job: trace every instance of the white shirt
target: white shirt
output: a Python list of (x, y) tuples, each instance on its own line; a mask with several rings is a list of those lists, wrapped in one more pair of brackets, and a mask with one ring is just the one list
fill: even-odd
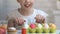
[(18, 9), (16, 9), (14, 10), (9, 12), (8, 15), (9, 19), (12, 18), (17, 18), (21, 16), (22, 17), (26, 20), (26, 23), (35, 23), (35, 18), (37, 14), (39, 14), (45, 17), (45, 18), (49, 15), (47, 14), (41, 10), (34, 9), (34, 10), (33, 14), (29, 16), (25, 16), (21, 15), (18, 11)]

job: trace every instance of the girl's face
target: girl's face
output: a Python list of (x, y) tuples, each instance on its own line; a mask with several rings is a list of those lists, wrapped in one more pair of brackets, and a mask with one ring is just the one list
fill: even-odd
[(27, 9), (32, 8), (34, 1), (35, 0), (16, 0), (20, 3), (21, 7), (22, 8)]

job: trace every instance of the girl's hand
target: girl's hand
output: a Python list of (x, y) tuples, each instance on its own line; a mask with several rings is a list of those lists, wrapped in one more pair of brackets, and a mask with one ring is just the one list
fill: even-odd
[(16, 21), (18, 25), (22, 26), (24, 24), (25, 20), (21, 17), (20, 18), (16, 18)]
[(45, 21), (45, 20), (44, 16), (43, 16), (39, 14), (38, 15), (37, 14), (35, 18), (37, 23), (44, 23)]

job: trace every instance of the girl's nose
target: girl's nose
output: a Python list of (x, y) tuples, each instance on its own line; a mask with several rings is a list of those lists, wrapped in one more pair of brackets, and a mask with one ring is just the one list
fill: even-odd
[(26, 0), (26, 2), (30, 2), (30, 0)]

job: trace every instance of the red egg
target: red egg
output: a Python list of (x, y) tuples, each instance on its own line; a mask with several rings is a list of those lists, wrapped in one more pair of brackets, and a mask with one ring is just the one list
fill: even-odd
[[(3, 29), (1, 27), (0, 30), (0, 34), (4, 34), (4, 32), (7, 32)], [(5, 34), (6, 34), (7, 33), (5, 33)]]

